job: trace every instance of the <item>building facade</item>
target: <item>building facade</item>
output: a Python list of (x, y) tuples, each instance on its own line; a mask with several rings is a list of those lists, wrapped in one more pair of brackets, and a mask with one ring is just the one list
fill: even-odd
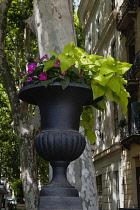
[(132, 208), (133, 209), (140, 209), (140, 84), (139, 80), (140, 76), (140, 0), (81, 0), (78, 12), (79, 17), (83, 27), (83, 32), (85, 39), (85, 46), (86, 50), (90, 55), (91, 53), (106, 56), (109, 54), (120, 61), (133, 63), (133, 65), (124, 76), (128, 82), (126, 87), (132, 97), (129, 100), (128, 111), (127, 116), (123, 116), (119, 105), (116, 105), (114, 102), (106, 103), (106, 111), (101, 113), (100, 111), (94, 109), (95, 117), (95, 132), (97, 137), (96, 142), (93, 146), (93, 159), (96, 171), (98, 195), (99, 207), (100, 210), (112, 210)]

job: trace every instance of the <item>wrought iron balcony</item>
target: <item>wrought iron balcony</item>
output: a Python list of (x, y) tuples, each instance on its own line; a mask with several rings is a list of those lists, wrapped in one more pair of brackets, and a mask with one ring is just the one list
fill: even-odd
[(140, 102), (135, 102), (131, 103), (131, 110), (128, 111), (131, 112), (131, 116), (129, 120), (127, 121), (129, 122), (124, 123), (122, 127), (120, 126), (121, 143), (123, 146), (129, 149), (129, 148), (132, 143), (139, 144), (140, 146)]
[(139, 73), (140, 75), (140, 49), (137, 54), (136, 53), (135, 58), (133, 64), (129, 70), (124, 74), (124, 78), (127, 80), (130, 80), (139, 78), (140, 77)]
[(131, 23), (132, 19), (132, 18), (136, 17), (136, 10), (140, 5), (140, 1), (138, 0), (124, 0), (124, 2), (123, 3), (119, 9), (119, 11), (116, 18), (116, 24), (117, 30), (122, 32), (124, 35), (127, 29), (129, 24)]

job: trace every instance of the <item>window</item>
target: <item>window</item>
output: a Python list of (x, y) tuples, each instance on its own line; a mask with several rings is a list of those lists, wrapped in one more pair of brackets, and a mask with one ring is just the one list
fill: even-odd
[(117, 209), (119, 209), (120, 205), (119, 192), (119, 175), (118, 171), (115, 171), (115, 175), (116, 185), (116, 191), (117, 205)]
[(98, 175), (96, 178), (97, 188), (98, 196), (99, 210), (102, 210), (102, 175)]
[(134, 41), (130, 43), (128, 47), (128, 59), (129, 63), (133, 63), (132, 64), (134, 63), (135, 53), (135, 41)]
[(117, 105), (114, 101), (114, 126), (115, 132), (115, 136), (117, 136), (118, 132), (118, 112)]
[(97, 188), (98, 195), (102, 195), (102, 175), (98, 175), (96, 178)]
[(111, 45), (111, 56), (114, 58), (118, 57), (116, 55), (116, 41), (114, 40)]
[(112, 12), (114, 10), (115, 6), (115, 0), (111, 0), (111, 6)]
[(100, 37), (100, 17), (99, 12), (96, 18), (96, 25), (97, 39), (101, 38)]

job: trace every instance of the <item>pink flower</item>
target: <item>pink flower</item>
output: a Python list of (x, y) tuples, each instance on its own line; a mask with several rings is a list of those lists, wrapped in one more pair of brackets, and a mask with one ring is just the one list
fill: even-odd
[(21, 89), (24, 87), (22, 86), (18, 87)]
[(25, 74), (27, 73), (23, 72), (19, 75), (22, 76), (27, 75)]
[[(28, 70), (29, 70), (33, 71), (37, 66), (35, 63), (30, 63), (28, 66)], [(28, 71), (28, 73), (29, 73), (29, 72)]]
[(42, 80), (47, 80), (47, 75), (45, 71), (43, 74), (42, 72), (39, 76), (39, 79)]
[(31, 77), (28, 77), (25, 82), (29, 82), (33, 80), (32, 79)]
[(38, 78), (38, 76), (33, 76), (34, 78)]
[(84, 75), (83, 74), (81, 71), (79, 74), (80, 77)]
[(60, 65), (60, 60), (56, 60), (56, 62), (54, 66), (57, 67)]
[(67, 72), (66, 71), (64, 72), (60, 72), (60, 74), (64, 76)]

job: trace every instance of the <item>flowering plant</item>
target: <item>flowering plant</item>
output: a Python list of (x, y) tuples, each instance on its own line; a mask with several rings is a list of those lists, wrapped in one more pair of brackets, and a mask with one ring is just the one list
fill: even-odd
[[(59, 81), (63, 89), (64, 89), (68, 86), (70, 82), (76, 82), (90, 85), (92, 89), (94, 99), (102, 97), (102, 100), (97, 103), (97, 107), (101, 110), (105, 110), (105, 101), (114, 101), (120, 104), (125, 115), (127, 108), (129, 94), (126, 90), (124, 86), (128, 82), (123, 78), (123, 74), (131, 67), (131, 64), (119, 61), (113, 58), (109, 54), (106, 58), (94, 54), (88, 55), (84, 50), (80, 48), (75, 46), (74, 41), (65, 46), (62, 53), (58, 54), (54, 52), (48, 52), (54, 56), (49, 58), (47, 53), (41, 58), (39, 60), (40, 65), (36, 65), (35, 63), (28, 64), (28, 73), (22, 72), (20, 76), (25, 76), (22, 82), (24, 86), (33, 83), (40, 83), (46, 87), (51, 83), (55, 81)], [(86, 134), (90, 139), (94, 139), (93, 138), (91, 130), (93, 118), (91, 115), (92, 111), (90, 105), (83, 110), (81, 125), (84, 126)]]

